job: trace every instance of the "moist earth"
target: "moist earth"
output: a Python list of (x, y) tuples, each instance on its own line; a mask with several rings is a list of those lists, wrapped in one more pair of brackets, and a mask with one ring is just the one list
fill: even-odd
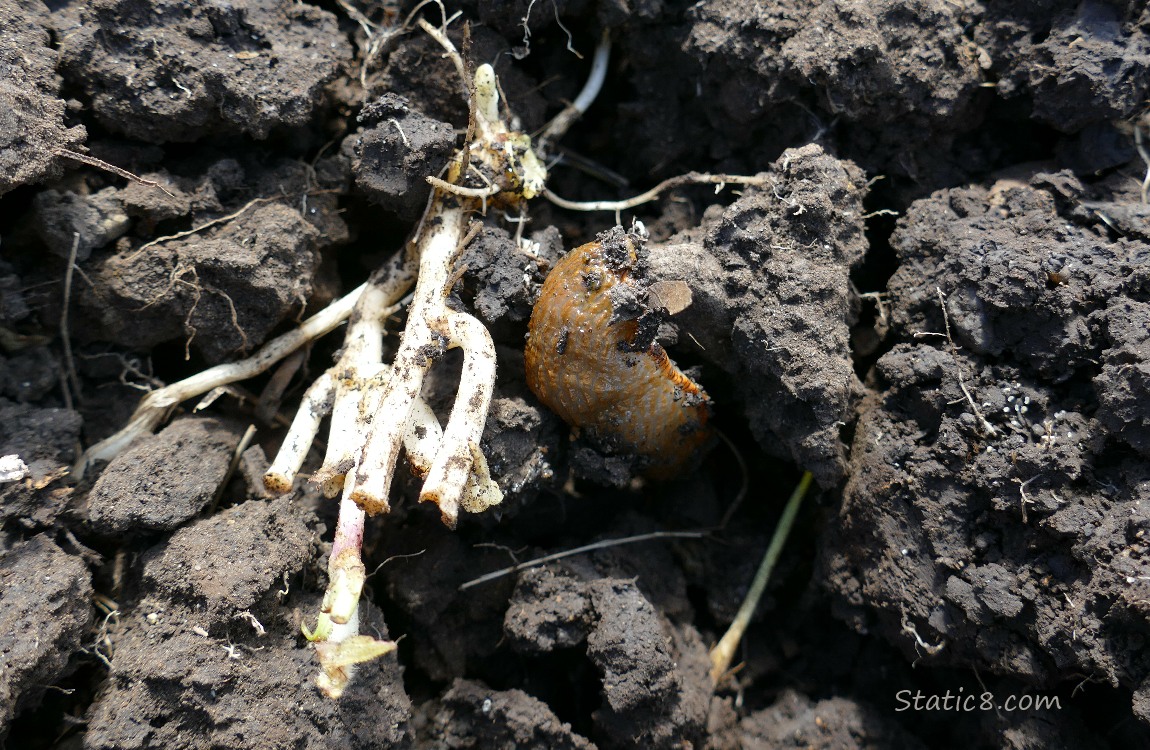
[[(324, 589), (336, 509), (307, 484), (271, 499), (260, 480), (306, 385), (339, 351), (337, 332), (259, 378), (174, 408), (171, 422), (80, 479), (69, 472), (82, 449), (122, 427), (145, 391), (243, 356), (358, 284), (404, 243), (468, 124), (466, 87), (432, 38), (404, 22), (417, 4), (0, 0), (0, 456), (18, 455), (26, 467), (0, 484), (0, 740), (16, 748), (421, 747), (433, 748), (1150, 747), (1150, 209), (1146, 201), (1150, 11), (1136, 2), (850, 2), (846, 0), (450, 2), (451, 34), (473, 63), (492, 62), (518, 128), (535, 133), (578, 94), (604, 29), (613, 41), (607, 81), (589, 112), (549, 153), (550, 189), (569, 200), (623, 199), (689, 170), (755, 176), (752, 185), (680, 187), (633, 211), (574, 213), (537, 200), (526, 217), (488, 210), (461, 255), (449, 304), (475, 314), (493, 334), (500, 369), (482, 446), (505, 503), (450, 530), (416, 501), (419, 481), (400, 466), (393, 513), (367, 526), (364, 632), (399, 639), (398, 651), (362, 666), (339, 702), (321, 696), (307, 639)], [(682, 476), (664, 483), (635, 478), (630, 458), (602, 452), (544, 407), (524, 383), (523, 346), (532, 306), (554, 261), (619, 219), (649, 233), (650, 280), (689, 288), (691, 304), (659, 315), (658, 340), (714, 399), (715, 446)], [(707, 654), (738, 610), (786, 497), (805, 469), (816, 479), (730, 674), (713, 686)], [(443, 420), (450, 411), (462, 358), (449, 352), (432, 370), (423, 396)], [(604, 547), (475, 583), (477, 576), (596, 541)], [(946, 710), (942, 696), (977, 697), (977, 710)], [(699, 538), (657, 538), (658, 531), (705, 531)], [(394, 352), (401, 313), (383, 343)], [(416, 12), (439, 24), (438, 7)]]

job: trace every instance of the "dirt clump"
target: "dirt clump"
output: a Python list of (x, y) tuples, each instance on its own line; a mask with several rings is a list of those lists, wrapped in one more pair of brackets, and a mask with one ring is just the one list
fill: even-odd
[(530, 254), (517, 245), (513, 236), (504, 228), (485, 225), (461, 256), (460, 263), (466, 269), (462, 277), (461, 300), (491, 329), (493, 338), (508, 345), (521, 344), (525, 335), (533, 304), (538, 297), (541, 284), (550, 266), (563, 252), (563, 243), (558, 231), (553, 227), (526, 235), (534, 249)]
[(418, 175), (439, 175), (452, 152), (455, 138), (452, 126), (448, 123), (434, 120), (413, 109), (405, 98), (391, 93), (387, 93), (363, 108), (357, 118), (362, 130), (344, 140), (344, 150), (353, 154), (352, 169), (358, 187), (374, 202), (397, 214), (407, 222), (419, 219), (432, 187)]
[(37, 704), (47, 689), (65, 676), (74, 654), (78, 651), (92, 615), (89, 601), (92, 591), (91, 577), (83, 560), (65, 552), (44, 533), (7, 547), (0, 552), (0, 698), (0, 741), (7, 733), (8, 725), (15, 713)]
[(189, 418), (176, 421), (156, 435), (141, 440), (111, 461), (93, 485), (87, 497), (86, 515), (91, 527), (100, 534), (120, 535), (173, 530), (196, 516), (217, 496), (239, 441), (239, 433), (214, 418)]
[(1145, 6), (1139, 12), (1138, 3), (1072, 2), (1068, 0), (1056, 0), (1037, 4), (1009, 3), (987, 7), (985, 17), (975, 30), (973, 38), (987, 52), (998, 81), (996, 90), (1006, 98), (1027, 97), (1033, 102), (1033, 116), (1066, 133), (1074, 133), (1091, 124), (1127, 119), (1142, 107), (1150, 84), (1150, 44), (1143, 30), (1150, 17)]
[(571, 731), (570, 725), (559, 721), (545, 703), (519, 690), (495, 691), (476, 681), (457, 680), (443, 696), (438, 713), (432, 717), (424, 731), (426, 741), (437, 747), (454, 749), (480, 747), (511, 750), (588, 750), (596, 745)]
[(241, 613), (261, 609), (259, 605), (277, 587), (289, 588), (288, 579), (303, 570), (315, 557), (314, 522), (290, 496), (266, 502), (246, 502), (177, 531), (163, 544), (153, 548), (144, 554), (142, 574), (145, 590), (166, 592), (202, 614), (204, 627), (213, 631), (244, 617)]
[(0, 80), (6, 82), (0, 90), (0, 196), (22, 184), (37, 182), (58, 175), (65, 164), (57, 154), (57, 150), (75, 150), (86, 138), (85, 127), (67, 123), (67, 106), (60, 96), (61, 78), (56, 70), (57, 54), (51, 43), (51, 23), (47, 8), (37, 0), (20, 0), (0, 5)]
[(0, 455), (18, 455), (29, 470), (29, 476), (21, 480), (0, 484), (0, 523), (11, 522), (24, 528), (43, 529), (50, 527), (65, 509), (72, 494), (64, 479), (68, 469), (75, 458), (81, 427), (81, 416), (74, 411), (62, 408), (44, 408), (13, 402), (0, 398)]
[[(111, 252), (100, 253), (89, 268), (76, 302), (86, 315), (75, 328), (78, 339), (108, 341), (137, 350), (182, 337), (187, 352), (194, 348), (212, 363), (255, 349), (283, 320), (300, 313), (316, 285), (322, 249), (347, 239), (347, 228), (338, 215), (335, 197), (326, 191), (345, 183), (345, 167), (328, 161), (313, 168), (283, 159), (264, 164), (225, 158), (210, 165), (205, 173), (176, 179), (158, 173), (156, 177), (172, 186), (173, 199), (154, 189), (148, 194), (129, 186), (120, 193), (125, 210), (142, 229), (176, 217), (186, 220), (190, 228), (155, 241), (121, 241)], [(98, 244), (98, 240), (86, 237), (84, 244)]]
[(792, 691), (786, 691), (777, 703), (745, 718), (740, 722), (741, 746), (750, 750), (793, 747), (800, 748), (878, 747), (906, 750), (920, 750), (927, 747), (869, 706), (843, 698), (833, 698), (817, 702)]
[[(889, 284), (898, 344), (878, 360), (855, 439), (852, 471), (837, 515), (822, 542), (823, 577), (842, 615), (933, 662), (976, 664), (1048, 689), (1070, 673), (1081, 673), (1133, 691), (1150, 678), (1150, 665), (1139, 645), (1144, 637), (1145, 602), (1137, 588), (1147, 477), (1140, 443), (1146, 411), (1133, 409), (1128, 396), (1143, 387), (1145, 276), (1147, 245), (1110, 232), (1100, 221), (1070, 221), (1055, 178), (1039, 172), (1026, 183), (946, 190), (911, 206), (892, 239), (903, 262)], [(1119, 377), (1115, 361), (1129, 362)]]
[(94, 249), (101, 248), (123, 235), (131, 227), (117, 188), (107, 187), (95, 193), (84, 195), (69, 191), (62, 192), (52, 189), (41, 191), (34, 199), (36, 227), (45, 243), (53, 253), (63, 258), (70, 258), (74, 247), (76, 261), (86, 261)]
[(851, 362), (850, 333), (857, 307), (848, 282), (851, 268), (862, 260), (866, 247), (861, 216), (866, 179), (855, 165), (835, 159), (816, 145), (788, 151), (773, 164), (771, 188), (751, 191), (719, 213), (708, 214), (699, 228), (669, 239), (662, 251), (653, 251), (653, 276), (658, 280), (685, 280), (692, 289), (694, 302), (675, 319), (691, 335), (701, 355), (732, 375), (755, 437), (766, 452), (793, 460), (811, 470), (822, 486), (834, 486), (845, 476), (847, 451), (840, 436), (861, 390)]
[(490, 469), (493, 476), (511, 499), (499, 515), (514, 513), (536, 500), (541, 492), (553, 489), (556, 478), (557, 455), (560, 451), (562, 423), (556, 416), (529, 401), (521, 391), (515, 395), (498, 397), (493, 400), (483, 438)]
[[(522, 573), (504, 617), (504, 631), (513, 651), (526, 654), (542, 654), (571, 649), (582, 650), (598, 675), (603, 705), (593, 714), (594, 738), (603, 747), (625, 747), (636, 740), (648, 747), (673, 747), (683, 740), (701, 742), (712, 698), (706, 651), (699, 634), (690, 626), (673, 624), (656, 604), (673, 600), (674, 583), (670, 590), (650, 575), (640, 577), (655, 589), (647, 594), (634, 580), (620, 577), (598, 577), (589, 566), (575, 564), (558, 574), (543, 569)], [(609, 552), (601, 557), (602, 568), (635, 571), (628, 556), (613, 562)], [(638, 569), (652, 570), (639, 562)]]
[(93, 113), (104, 128), (146, 142), (191, 141), (210, 133), (244, 133), (264, 139), (273, 128), (306, 126), (323, 95), (323, 88), (351, 56), (351, 49), (332, 14), (309, 5), (248, 0), (220, 5), (208, 2), (171, 2), (147, 3), (136, 0), (105, 0), (57, 14), (63, 66), (67, 76), (89, 92)]
[[(112, 669), (104, 697), (91, 713), (85, 745), (92, 748), (202, 747), (207, 746), (289, 748), (324, 747), (334, 740), (355, 748), (408, 746), (410, 703), (401, 686), (401, 672), (393, 657), (363, 666), (363, 676), (338, 703), (325, 698), (312, 687), (313, 656), (299, 630), (301, 618), (311, 616), (318, 603), (311, 594), (297, 594), (300, 573), (313, 562), (314, 513), (300, 501), (287, 497), (269, 503), (253, 499), (189, 526), (146, 552), (137, 597), (114, 627)], [(386, 637), (388, 631), (376, 609), (365, 604), (366, 624)]]

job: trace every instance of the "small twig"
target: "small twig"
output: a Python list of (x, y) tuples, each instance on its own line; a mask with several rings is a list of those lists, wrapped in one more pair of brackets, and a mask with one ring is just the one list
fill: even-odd
[(64, 391), (66, 409), (73, 410), (73, 392), (77, 400), (80, 398), (80, 386), (75, 366), (70, 338), (69, 317), (71, 291), (80, 237), (79, 232), (75, 232), (64, 278), (63, 299), (59, 326), (65, 362), (70, 390), (66, 387)]
[(531, 44), (530, 45), (531, 31), (529, 25), (529, 20), (533, 7), (537, 0), (529, 0), (525, 13), (521, 20), (520, 24), (523, 29), (524, 33), (522, 40), (523, 46), (523, 50), (521, 54), (515, 52), (514, 55), (517, 59), (522, 59), (526, 57), (530, 54)]
[[(231, 323), (241, 338), (241, 342), (240, 350), (245, 352), (250, 349), (250, 342), (246, 333), (239, 323), (238, 312), (235, 306), (234, 300), (224, 291), (205, 285), (205, 289), (218, 295), (223, 297), (229, 307)], [(190, 354), (186, 352), (185, 360), (190, 358)]]
[(1080, 691), (1084, 691), (1086, 686), (1088, 683), (1099, 684), (1104, 684), (1105, 680), (1096, 676), (1075, 674), (1076, 675), (1070, 675), (1074, 677), (1080, 676), (1084, 678), (1073, 688), (1071, 695), (1072, 700)]
[(448, 25), (460, 15), (462, 11), (458, 11), (449, 17), (447, 15), (445, 6), (442, 0), (421, 0), (409, 13), (400, 27), (400, 30), (404, 32), (410, 30), (413, 21), (418, 12), (428, 5), (434, 4), (438, 6), (441, 12), (442, 28), (446, 29)]
[(490, 542), (483, 542), (472, 545), (474, 549), (485, 549), (483, 548), (495, 549), (504, 552), (517, 564), (520, 563), (518, 554), (528, 549), (524, 546), (517, 551), (506, 545)]
[(594, 543), (548, 555), (505, 568), (497, 570), (461, 584), (457, 590), (462, 591), (520, 571), (537, 567), (559, 560), (597, 550), (657, 539), (684, 538), (703, 538), (709, 532), (703, 531), (669, 532), (662, 531), (615, 539), (603, 540)]
[(131, 262), (147, 249), (160, 243), (185, 237), (192, 235), (216, 225), (235, 219), (257, 204), (279, 201), (279, 197), (254, 198), (234, 213), (214, 219), (192, 228), (172, 235), (155, 238), (140, 246), (133, 254), (126, 258), (125, 262)]
[[(476, 93), (476, 81), (472, 76), (467, 84), (468, 92), (466, 99), (468, 106), (468, 113), (464, 144), (474, 144), (479, 122), (479, 114), (478, 97)], [(471, 170), (471, 148), (463, 148), (454, 156), (452, 161), (458, 161), (457, 180)], [(454, 169), (449, 161), (440, 175), (445, 174), (450, 170)], [(486, 203), (484, 198), (484, 213), (486, 213)]]
[(988, 435), (993, 436), (997, 434), (997, 429), (987, 421), (967, 387), (961, 372), (962, 367), (958, 355), (958, 351), (951, 334), (949, 318), (945, 302), (945, 297), (940, 287), (935, 287), (938, 297), (943, 317), (946, 337), (956, 364), (955, 374), (961, 389), (973, 412)]
[(857, 295), (862, 299), (868, 299), (874, 302), (878, 316), (878, 323), (885, 326), (889, 321), (889, 312), (887, 308), (886, 301), (889, 295), (885, 292), (868, 292)]
[(902, 632), (910, 636), (915, 640), (916, 648), (924, 651), (929, 655), (933, 656), (941, 652), (946, 647), (946, 640), (944, 639), (935, 644), (929, 644), (920, 636), (915, 625), (910, 619), (908, 614), (904, 610), (901, 626)]
[(411, 146), (410, 142), (397, 119), (393, 117), (387, 119), (388, 123), (394, 126), (394, 127), (400, 136), (404, 144), (409, 149)]
[(416, 558), (424, 554), (428, 550), (424, 549), (414, 553), (402, 554), (390, 556), (377, 565), (377, 567), (370, 573), (366, 577), (368, 580), (380, 571), (385, 566), (389, 563), (395, 560), (402, 559)]
[[(567, 40), (566, 49), (582, 61), (583, 55), (573, 47), (573, 36), (569, 28), (560, 19), (557, 0), (552, 0), (553, 13), (556, 23), (562, 31), (566, 34)], [(607, 36), (605, 31), (604, 36)]]
[(381, 27), (374, 23), (348, 0), (337, 0), (337, 2), (347, 15), (360, 26), (366, 36), (370, 40)]
[(568, 166), (606, 183), (618, 189), (625, 189), (630, 187), (630, 181), (625, 176), (590, 158), (562, 146), (557, 146), (554, 150), (556, 155), (548, 166), (549, 170), (553, 166), (561, 164)]
[(744, 185), (762, 186), (768, 183), (768, 178), (758, 176), (718, 175), (693, 172), (666, 179), (646, 192), (628, 199), (617, 201), (598, 201), (580, 202), (567, 200), (544, 188), (542, 195), (556, 205), (570, 210), (585, 211), (615, 211), (628, 210), (653, 200), (667, 190), (686, 185), (701, 184), (714, 184), (722, 186), (728, 183)]
[(788, 501), (775, 529), (774, 533), (750, 588), (731, 625), (710, 653), (712, 683), (717, 685), (728, 672), (735, 652), (753, 616), (788, 537), (802, 502), (813, 480), (812, 472), (806, 471)]
[(78, 540), (73, 532), (65, 526), (63, 532), (64, 536), (67, 541), (86, 562), (93, 566), (101, 566), (105, 561), (104, 556), (98, 552), (88, 547)]
[(274, 371), (255, 402), (255, 415), (257, 420), (265, 424), (272, 424), (281, 407), (283, 397), (297, 372), (304, 366), (309, 353), (307, 349), (300, 349), (284, 359)]
[(864, 220), (879, 216), (892, 216), (896, 217), (900, 215), (900, 212), (890, 209), (880, 209), (864, 214), (859, 217)]
[(1027, 505), (1034, 502), (1027, 496), (1026, 489), (1032, 482), (1039, 478), (1039, 474), (1025, 481), (1015, 478), (1012, 481), (1019, 484), (1020, 494), (1021, 517), (1024, 524), (1028, 523)]
[[(972, 671), (980, 687), (983, 694), (989, 693), (988, 688), (977, 668), (972, 667)], [(997, 717), (1001, 720), (1003, 715), (999, 707), (995, 705), (995, 712)], [(912, 668), (917, 665), (917, 663), (922, 657), (918, 657), (912, 664)], [(945, 645), (945, 641), (940, 642), (939, 651)], [(917, 632), (913, 633), (917, 639)], [(904, 619), (904, 626), (906, 625), (906, 621)], [(913, 625), (911, 625), (912, 631), (913, 629)], [(919, 640), (921, 644), (921, 639), (918, 639)]]
[(92, 156), (61, 148), (54, 149), (54, 154), (95, 167), (108, 171), (138, 184), (150, 187), (156, 187), (170, 197), (175, 198), (174, 194), (157, 181), (143, 178), (116, 166)]
[(303, 322), (299, 328), (287, 332), (264, 344), (256, 353), (242, 361), (217, 365), (185, 379), (148, 393), (141, 401), (128, 424), (118, 432), (89, 448), (73, 468), (73, 475), (81, 479), (87, 467), (97, 460), (109, 460), (139, 437), (149, 433), (162, 421), (169, 410), (181, 401), (195, 397), (221, 386), (259, 374), (301, 346), (329, 332), (345, 321), (367, 286), (366, 282)]
[(266, 629), (262, 624), (250, 610), (245, 610), (238, 614), (237, 617), (246, 621), (252, 626), (258, 636), (266, 636)]

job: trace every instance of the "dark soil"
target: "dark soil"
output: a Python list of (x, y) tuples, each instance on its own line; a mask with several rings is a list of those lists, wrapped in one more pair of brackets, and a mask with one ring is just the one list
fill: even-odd
[[(659, 328), (659, 341), (709, 392), (723, 441), (689, 474), (662, 484), (634, 478), (628, 457), (601, 453), (540, 404), (524, 384), (523, 344), (532, 305), (554, 260), (612, 225), (613, 215), (572, 213), (537, 200), (522, 234), (538, 243), (530, 255), (516, 245), (517, 217), (492, 211), (463, 256), (454, 298), (492, 330), (501, 369), (483, 447), (507, 500), (451, 531), (415, 500), (418, 482), (401, 470), (392, 514), (368, 525), (366, 633), (401, 639), (398, 652), (362, 667), (340, 702), (321, 696), (301, 624), (312, 625), (325, 582), (335, 508), (308, 488), (270, 500), (259, 481), (303, 390), (340, 346), (337, 332), (269, 374), (192, 408), (79, 483), (67, 474), (81, 449), (122, 427), (144, 390), (242, 356), (363, 280), (404, 242), (468, 119), (455, 70), (425, 34), (396, 30), (415, 4), (271, 0), (196, 2), (0, 0), (0, 456), (19, 455), (29, 474), (0, 485), (0, 742), (11, 748), (561, 748), (1150, 747), (1150, 216), (1135, 132), (1150, 138), (1150, 12), (1143, 3), (1095, 0), (975, 3), (820, 0), (671, 2), (584, 0), (449, 3), (456, 41), (468, 21), (470, 60), (494, 63), (511, 110), (532, 133), (577, 95), (603, 28), (614, 38), (608, 82), (594, 106), (560, 143), (548, 186), (567, 199), (621, 199), (688, 170), (764, 175), (764, 188), (681, 188), (631, 213), (649, 229), (652, 281), (687, 282), (694, 302)], [(738, 657), (742, 669), (714, 690), (707, 655), (739, 607), (784, 501), (804, 469), (817, 479)], [(543, 554), (650, 531), (715, 529), (745, 484), (750, 489), (726, 526), (702, 539), (662, 540), (600, 550), (461, 590), (474, 577)], [(460, 359), (444, 357), (424, 393), (442, 415), (451, 408)], [(66, 155), (80, 151), (142, 177), (138, 183)], [(256, 441), (233, 460), (248, 423)], [(67, 309), (71, 367), (59, 321)]]

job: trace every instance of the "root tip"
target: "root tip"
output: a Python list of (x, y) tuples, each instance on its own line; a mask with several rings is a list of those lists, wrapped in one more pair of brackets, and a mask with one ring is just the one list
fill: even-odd
[(390, 505), (386, 498), (377, 496), (373, 494), (360, 490), (356, 490), (351, 493), (350, 499), (369, 516), (388, 513), (390, 510)]
[(289, 492), (292, 488), (292, 482), (290, 478), (278, 472), (268, 472), (263, 479), (265, 488), (271, 493), (276, 496), (280, 496)]
[(439, 508), (442, 521), (446, 527), (452, 530), (456, 528), (458, 517), (458, 504), (453, 502), (446, 502), (439, 492), (424, 490), (419, 497), (419, 502), (424, 503), (433, 503)]

